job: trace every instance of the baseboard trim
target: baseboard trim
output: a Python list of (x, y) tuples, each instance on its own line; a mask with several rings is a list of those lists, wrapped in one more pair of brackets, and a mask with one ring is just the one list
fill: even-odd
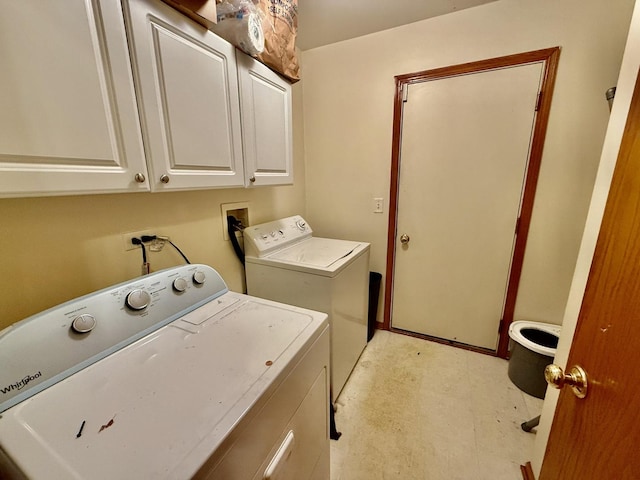
[(523, 479), (524, 480), (535, 480), (535, 477), (532, 469), (531, 462), (527, 462), (525, 465), (521, 465), (520, 467)]

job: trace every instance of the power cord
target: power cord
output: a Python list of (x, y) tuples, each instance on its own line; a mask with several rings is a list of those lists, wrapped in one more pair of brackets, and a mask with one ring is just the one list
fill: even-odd
[(227, 215), (228, 232), (229, 238), (235, 251), (236, 255), (242, 264), (245, 265), (245, 256), (239, 244), (238, 240), (236, 236), (236, 231), (243, 232), (244, 228), (242, 221), (237, 219), (232, 215)]
[(167, 242), (180, 254), (187, 264), (191, 264), (191, 263), (184, 253), (169, 239), (170, 238), (165, 236), (147, 235), (143, 235), (140, 240), (143, 243), (149, 242), (158, 239)]
[(144, 235), (142, 239), (135, 237), (131, 239), (132, 244), (140, 246), (142, 251), (142, 265), (141, 269), (142, 275), (146, 275), (150, 273), (150, 265), (147, 260), (146, 249), (144, 243)]

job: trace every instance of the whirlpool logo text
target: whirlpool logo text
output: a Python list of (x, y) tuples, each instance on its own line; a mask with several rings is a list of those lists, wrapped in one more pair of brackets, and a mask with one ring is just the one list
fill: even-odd
[(40, 371), (32, 375), (27, 375), (23, 378), (15, 383), (9, 385), (2, 388), (0, 388), (0, 392), (3, 394), (7, 394), (13, 392), (11, 391), (20, 390), (28, 385), (28, 383), (41, 377), (42, 375), (41, 371)]

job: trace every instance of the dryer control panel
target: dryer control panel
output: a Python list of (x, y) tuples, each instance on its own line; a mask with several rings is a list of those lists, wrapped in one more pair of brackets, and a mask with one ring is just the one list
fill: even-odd
[(312, 236), (312, 229), (301, 216), (297, 215), (262, 224), (248, 227), (244, 230), (245, 254), (248, 256), (263, 257), (283, 248), (293, 245)]
[(198, 264), (190, 264), (163, 270), (144, 276), (74, 299), (28, 318), (0, 331), (0, 413), (18, 403), (179, 318), (226, 293), (228, 289), (222, 277), (210, 266)]

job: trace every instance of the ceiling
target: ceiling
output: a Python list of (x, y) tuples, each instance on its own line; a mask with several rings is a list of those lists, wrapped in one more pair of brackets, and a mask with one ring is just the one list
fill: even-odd
[(360, 0), (298, 0), (298, 32), (296, 44), (301, 50), (307, 50), (321, 46), (414, 22), (491, 2), (496, 0), (392, 0), (382, 1)]

